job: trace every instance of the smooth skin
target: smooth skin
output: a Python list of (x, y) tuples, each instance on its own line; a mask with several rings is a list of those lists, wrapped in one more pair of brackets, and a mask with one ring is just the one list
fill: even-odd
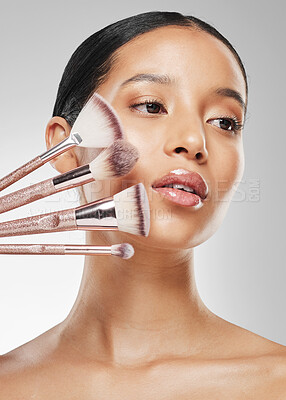
[[(96, 232), (87, 234), (87, 242), (95, 244), (131, 243), (135, 249), (135, 256), (128, 261), (110, 257), (87, 257), (79, 294), (71, 312), (63, 322), (26, 344), (1, 357), (1, 393), (4, 400), (53, 399), (99, 400), (104, 399), (209, 400), (240, 399), (279, 400), (286, 399), (286, 348), (218, 317), (207, 308), (199, 296), (194, 275), (194, 247), (207, 240), (220, 226), (228, 208), (237, 183), (242, 177), (244, 168), (243, 131), (227, 130), (228, 124), (219, 118), (234, 118), (243, 124), (244, 110), (238, 99), (217, 93), (218, 88), (233, 89), (246, 101), (245, 83), (238, 63), (228, 48), (209, 34), (171, 25), (144, 34), (121, 47), (108, 77), (97, 91), (113, 105), (121, 119), (127, 139), (137, 147), (141, 156), (133, 170), (125, 178), (84, 186), (84, 194), (88, 201), (111, 195), (138, 182), (143, 182), (149, 197), (151, 212), (151, 231), (147, 238), (116, 232)], [(178, 168), (199, 172), (208, 183), (209, 195), (202, 208), (197, 209), (180, 206), (169, 202), (150, 187), (155, 180)], [(70, 126), (61, 117), (53, 117), (48, 124), (46, 134), (48, 148), (57, 143), (70, 132)], [(76, 152), (68, 152), (54, 161), (55, 168), (62, 173), (79, 165)], [(169, 82), (134, 81), (123, 84), (126, 80), (139, 74), (169, 75)]]

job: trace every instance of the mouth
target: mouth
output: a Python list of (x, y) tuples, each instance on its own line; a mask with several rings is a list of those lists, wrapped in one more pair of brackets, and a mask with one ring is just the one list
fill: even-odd
[(200, 174), (183, 169), (178, 169), (172, 171), (166, 175), (161, 178), (157, 180), (152, 184), (152, 188), (166, 199), (171, 201), (179, 205), (187, 207), (191, 207), (200, 208), (207, 197), (208, 193), (208, 187), (205, 181)]

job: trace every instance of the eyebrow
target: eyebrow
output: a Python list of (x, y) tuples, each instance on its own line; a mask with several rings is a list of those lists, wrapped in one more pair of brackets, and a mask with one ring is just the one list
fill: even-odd
[[(171, 77), (167, 75), (149, 74), (136, 74), (136, 75), (124, 81), (120, 86), (121, 87), (127, 86), (129, 84), (133, 82), (142, 82), (157, 83), (165, 85), (170, 85), (175, 83), (175, 80), (171, 78)], [(223, 97), (229, 97), (235, 99), (243, 109), (245, 113), (246, 111), (246, 104), (243, 99), (241, 95), (238, 91), (228, 88), (219, 88), (215, 90), (215, 94), (216, 94)]]
[(157, 83), (167, 85), (173, 84), (174, 82), (173, 78), (172, 80), (168, 75), (147, 74), (146, 74), (138, 74), (124, 81), (121, 85), (121, 87), (127, 85), (132, 82), (142, 82)]
[(215, 90), (215, 92), (216, 94), (223, 97), (229, 97), (235, 99), (240, 105), (243, 109), (245, 113), (246, 111), (246, 104), (243, 99), (240, 93), (235, 90), (228, 88), (219, 88)]

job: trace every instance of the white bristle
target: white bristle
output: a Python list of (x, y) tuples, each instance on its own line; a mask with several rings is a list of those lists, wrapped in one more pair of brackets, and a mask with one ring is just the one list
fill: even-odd
[(150, 227), (150, 212), (148, 199), (146, 191), (143, 184), (139, 183), (122, 191), (118, 193), (113, 196), (115, 204), (115, 212), (119, 230), (130, 233), (135, 235), (139, 235), (148, 236)]
[(79, 134), (79, 135), (82, 140), (78, 146), (82, 147), (99, 148), (103, 148), (109, 146), (114, 140), (123, 139), (123, 131), (119, 119), (111, 105), (107, 103), (107, 102), (103, 97), (96, 93), (94, 93), (82, 109), (79, 114), (72, 128), (71, 135)]
[(111, 248), (111, 254), (117, 256), (118, 256), (124, 259), (128, 259), (132, 257), (134, 254), (134, 250), (133, 246), (127, 243), (123, 243), (121, 244), (112, 245)]
[(90, 170), (95, 180), (101, 180), (110, 179), (122, 176), (128, 174), (135, 164), (139, 157), (139, 153), (135, 146), (128, 142), (124, 140), (117, 140), (110, 146), (99, 154), (89, 165)]

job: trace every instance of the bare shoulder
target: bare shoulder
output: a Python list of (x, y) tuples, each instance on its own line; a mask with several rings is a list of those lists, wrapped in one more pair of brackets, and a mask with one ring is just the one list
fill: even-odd
[(28, 358), (23, 358), (22, 350), (16, 349), (8, 353), (0, 356), (0, 392), (3, 397), (7, 400), (16, 400), (21, 399), (25, 400), (31, 398), (33, 394), (27, 390), (27, 383), (33, 375), (33, 361)]
[(238, 358), (259, 357), (275, 355), (283, 361), (286, 355), (286, 346), (285, 346), (244, 328), (221, 318), (216, 315), (216, 323), (218, 339), (222, 345), (225, 354), (227, 358)]
[(62, 330), (61, 323), (27, 343), (5, 354), (0, 356), (0, 400), (24, 400), (41, 399), (41, 400), (85, 398), (85, 400), (92, 398), (87, 389), (92, 385), (92, 379), (95, 369), (93, 365), (81, 356), (81, 352), (70, 343), (66, 342), (62, 334)]
[[(240, 372), (249, 385), (255, 385), (256, 388), (260, 387), (262, 390), (260, 399), (269, 399), (278, 400), (286, 398), (286, 346), (266, 338), (258, 334), (224, 320), (220, 320), (225, 333), (227, 334), (222, 335), (226, 358), (232, 362), (234, 366), (238, 365), (241, 367)], [(256, 399), (255, 395), (253, 398)]]
[(8, 400), (23, 400), (37, 398), (37, 391), (41, 384), (41, 379), (51, 367), (55, 358), (55, 350), (57, 346), (56, 342), (56, 326), (36, 338), (9, 352), (0, 356), (0, 392), (3, 399)]
[(276, 343), (276, 344), (271, 351), (261, 356), (254, 358), (253, 363), (259, 373), (257, 376), (257, 381), (260, 387), (263, 391), (260, 398), (267, 399), (279, 400), (286, 399), (286, 353), (285, 346), (282, 346)]

